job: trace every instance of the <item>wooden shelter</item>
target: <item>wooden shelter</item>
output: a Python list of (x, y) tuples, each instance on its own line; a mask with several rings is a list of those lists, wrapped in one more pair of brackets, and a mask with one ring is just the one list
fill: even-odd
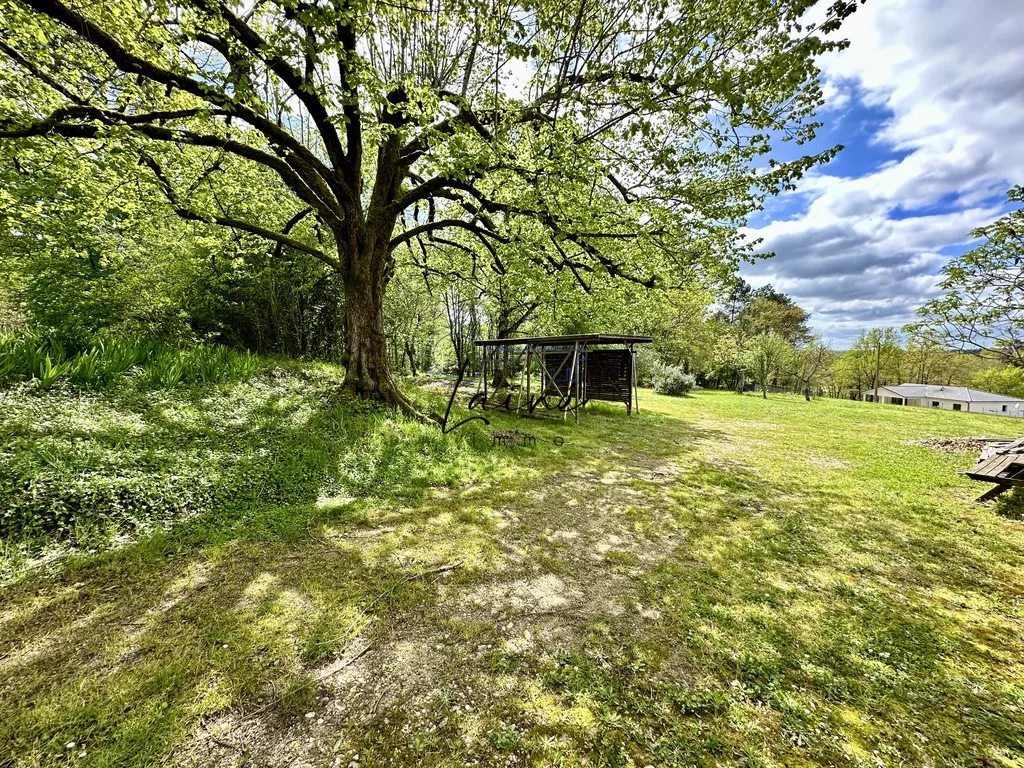
[[(636, 345), (653, 342), (652, 337), (595, 333), (558, 336), (480, 340), (473, 342), (483, 350), (483, 361), (477, 391), (470, 401), (470, 407), (499, 408), (534, 414), (538, 407), (562, 412), (563, 420), (570, 412), (577, 424), (581, 408), (591, 400), (625, 403), (628, 415), (637, 407), (637, 386), (635, 365)], [(508, 387), (504, 397), (495, 398), (490, 379), (499, 370), (504, 372), (523, 363), (519, 384)], [(511, 350), (518, 350), (518, 358), (513, 366)]]

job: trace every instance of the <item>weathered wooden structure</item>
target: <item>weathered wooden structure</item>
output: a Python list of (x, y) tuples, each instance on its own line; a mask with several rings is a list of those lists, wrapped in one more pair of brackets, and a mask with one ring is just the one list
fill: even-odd
[[(478, 340), (473, 342), (483, 350), (483, 363), (476, 394), (470, 399), (470, 407), (503, 408), (520, 413), (534, 414), (538, 407), (561, 412), (563, 420), (570, 413), (578, 424), (581, 407), (591, 400), (625, 403), (628, 415), (637, 407), (637, 386), (635, 366), (636, 345), (653, 342), (652, 337), (608, 334), (576, 334), (561, 336)], [(498, 398), (490, 382), (497, 369), (506, 377), (508, 367), (522, 368), (519, 384), (500, 388)], [(509, 354), (518, 348), (518, 355)]]
[(994, 487), (981, 496), (977, 501), (988, 501), (1014, 486), (1024, 486), (1024, 438), (1015, 441), (990, 440), (983, 450), (975, 466), (968, 470), (965, 475), (975, 480), (995, 483)]

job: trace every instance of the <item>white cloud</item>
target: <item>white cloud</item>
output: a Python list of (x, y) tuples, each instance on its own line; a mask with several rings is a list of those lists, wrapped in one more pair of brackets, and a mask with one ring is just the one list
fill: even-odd
[[(821, 63), (831, 106), (856, 111), (856, 102), (889, 112), (889, 118), (872, 126), (874, 148), (906, 153), (857, 177), (832, 176), (825, 168), (805, 179), (799, 192), (809, 203), (801, 216), (771, 223), (750, 231), (779, 256), (747, 270), (752, 283), (773, 282), (813, 312), (816, 330), (842, 343), (868, 325), (898, 325), (912, 318), (914, 308), (935, 292), (936, 274), (947, 259), (940, 250), (969, 240), (969, 230), (994, 218), (1002, 210), (992, 201), (1014, 183), (1024, 182), (1024, 152), (1019, 151), (1024, 119), (1024, 2), (1017, 0), (880, 0), (863, 5), (847, 22), (842, 31), (852, 42), (848, 50), (825, 57)], [(939, 212), (925, 210), (940, 205)]]

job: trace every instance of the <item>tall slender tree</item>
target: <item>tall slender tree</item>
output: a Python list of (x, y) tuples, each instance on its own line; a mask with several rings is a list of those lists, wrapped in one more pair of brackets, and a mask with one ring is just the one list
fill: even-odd
[[(650, 286), (672, 281), (710, 254), (734, 253), (742, 247), (736, 227), (771, 194), (788, 187), (808, 168), (833, 156), (835, 149), (785, 162), (753, 160), (771, 154), (777, 137), (802, 143), (815, 135), (814, 109), (822, 102), (814, 59), (845, 44), (830, 37), (857, 2), (838, 0), (820, 27), (804, 20), (815, 0), (684, 0), (510, 4), (492, 0), (268, 0), (251, 3), (217, 0), (0, 0), (0, 138), (13, 141), (61, 139), (134, 151), (175, 212), (187, 220), (233, 228), (312, 255), (339, 273), (344, 285), (348, 388), (408, 408), (389, 371), (383, 315), (384, 297), (400, 247), (423, 247), (457, 229), (472, 235), (486, 252), (514, 237), (523, 219), (544, 227), (559, 250), (548, 269), (603, 272)], [(227, 156), (259, 165), (294, 196), (294, 206), (276, 221), (248, 219), (221, 202), (217, 169)], [(182, 180), (175, 168), (175, 145), (209, 149), (209, 164), (197, 177)], [(634, 264), (616, 246), (629, 240), (655, 244), (662, 261)]]

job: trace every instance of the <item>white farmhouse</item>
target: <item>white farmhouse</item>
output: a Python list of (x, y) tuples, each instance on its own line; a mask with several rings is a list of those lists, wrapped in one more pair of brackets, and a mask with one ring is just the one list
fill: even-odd
[[(907, 383), (906, 384), (882, 386), (878, 387), (878, 401), (887, 404), (916, 406), (1005, 416), (1024, 417), (1024, 400), (1016, 399), (1006, 395), (995, 394), (959, 386), (928, 385)], [(861, 392), (861, 399), (868, 402), (874, 401), (874, 388)]]

